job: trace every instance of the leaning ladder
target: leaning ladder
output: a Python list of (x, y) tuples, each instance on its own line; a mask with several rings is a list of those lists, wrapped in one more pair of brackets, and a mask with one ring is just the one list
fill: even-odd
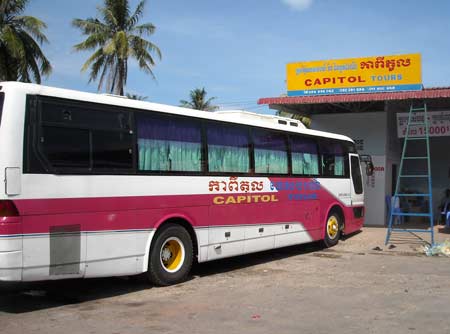
[[(409, 212), (407, 207), (405, 212), (400, 204), (400, 210), (393, 210), (392, 205), (389, 220), (385, 244), (388, 244), (392, 232), (431, 233), (431, 244), (434, 245), (434, 223), (433, 216), (432, 193), (432, 183), (430, 163), (429, 127), (428, 126), (427, 107), (424, 102), (423, 107), (415, 108), (411, 102), (402, 154), (395, 192), (393, 199), (393, 203), (401, 203), (399, 198), (412, 197), (423, 197), (424, 199), (428, 199), (428, 212)], [(397, 216), (426, 217), (430, 220), (430, 229), (417, 229), (395, 228), (392, 227), (393, 221)], [(401, 180), (407, 178), (421, 179), (426, 178), (428, 185), (428, 193), (416, 193), (412, 194), (399, 192)], [(427, 160), (427, 171), (422, 174), (403, 174), (404, 160)], [(412, 141), (425, 141), (426, 145), (426, 156), (406, 156), (407, 144)], [(416, 137), (410, 137), (410, 126), (424, 126), (424, 136)], [(418, 122), (413, 119), (413, 114), (417, 112), (423, 112), (424, 118), (423, 122)]]

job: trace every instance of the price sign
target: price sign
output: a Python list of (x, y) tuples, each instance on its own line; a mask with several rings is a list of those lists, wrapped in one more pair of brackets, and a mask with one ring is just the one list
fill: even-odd
[[(433, 137), (442, 136), (450, 136), (450, 111), (439, 111), (437, 112), (427, 112), (428, 118), (428, 130), (429, 136)], [(409, 137), (418, 137), (425, 136), (426, 134), (425, 126), (420, 124), (421, 125), (414, 125), (414, 123), (424, 123), (424, 113), (422, 112), (412, 113), (411, 123), (409, 129)], [(409, 113), (397, 113), (397, 129), (398, 137), (402, 138), (406, 136), (408, 117)]]

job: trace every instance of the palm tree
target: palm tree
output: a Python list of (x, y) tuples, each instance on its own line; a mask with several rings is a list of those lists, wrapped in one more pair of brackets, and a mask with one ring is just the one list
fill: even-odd
[(137, 94), (131, 93), (126, 93), (126, 97), (129, 99), (137, 100), (142, 101), (147, 100), (148, 97), (146, 96), (142, 96)]
[(206, 93), (205, 88), (199, 89), (201, 88), (197, 88), (195, 89), (190, 91), (190, 101), (184, 100), (180, 100), (181, 107), (185, 107), (198, 110), (209, 111), (214, 111), (218, 109), (219, 109), (219, 107), (211, 104), (212, 100), (216, 99), (216, 97), (212, 97), (208, 99), (206, 99), (207, 91)]
[(152, 23), (137, 24), (144, 12), (145, 0), (141, 0), (131, 15), (128, 0), (104, 0), (103, 6), (97, 8), (100, 18), (74, 19), (72, 23), (74, 27), (79, 28), (87, 38), (82, 42), (74, 46), (76, 51), (95, 50), (82, 67), (82, 72), (90, 68), (90, 75), (89, 82), (99, 79), (98, 90), (101, 90), (106, 78), (107, 91), (123, 96), (128, 74), (128, 58), (135, 58), (140, 69), (149, 74), (155, 79), (152, 68), (155, 64), (153, 53), (161, 60), (161, 53), (158, 47), (142, 37), (152, 35), (156, 29)]
[(304, 124), (306, 128), (311, 128), (312, 122), (311, 118), (307, 116), (305, 116), (284, 111), (277, 111), (276, 114), (278, 116), (295, 119), (296, 120), (298, 120)]
[(49, 42), (42, 31), (47, 27), (44, 22), (32, 16), (21, 15), (25, 10), (28, 0), (0, 0), (0, 81), (17, 81), (41, 83), (41, 75), (49, 75), (52, 69), (50, 63), (41, 50), (40, 45)]

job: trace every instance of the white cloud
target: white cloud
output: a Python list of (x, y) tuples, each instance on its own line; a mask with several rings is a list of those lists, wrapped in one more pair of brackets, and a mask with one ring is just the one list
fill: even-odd
[(314, 0), (282, 0), (282, 2), (291, 8), (291, 9), (299, 11), (303, 11), (309, 8), (311, 5), (313, 1)]

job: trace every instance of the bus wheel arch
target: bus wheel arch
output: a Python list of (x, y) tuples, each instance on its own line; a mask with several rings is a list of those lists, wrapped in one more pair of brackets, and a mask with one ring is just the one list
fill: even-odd
[(147, 275), (150, 281), (156, 285), (163, 286), (180, 283), (186, 279), (191, 269), (193, 263), (198, 253), (197, 240), (194, 230), (189, 222), (183, 218), (173, 217), (160, 224), (155, 232), (150, 245), (148, 253), (148, 262)]
[(331, 247), (337, 244), (343, 232), (345, 224), (345, 217), (343, 209), (338, 205), (333, 205), (328, 211), (327, 217), (325, 222), (323, 239), (323, 243), (325, 247)]
[(197, 259), (199, 250), (198, 247), (197, 235), (196, 235), (192, 222), (187, 219), (188, 218), (178, 216), (175, 216), (168, 218), (158, 224), (156, 229), (155, 236), (161, 229), (162, 228), (168, 224), (176, 224), (181, 226), (185, 228), (189, 234), (191, 238), (193, 245), (194, 259)]

